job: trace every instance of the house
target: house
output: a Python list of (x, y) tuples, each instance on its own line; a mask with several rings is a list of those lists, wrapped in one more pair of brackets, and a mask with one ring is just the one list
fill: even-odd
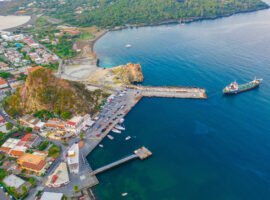
[(3, 62), (0, 62), (0, 70), (4, 70), (2, 71), (6, 70), (9, 70), (8, 64)]
[(0, 88), (2, 89), (3, 88), (7, 88), (8, 87), (8, 83), (4, 78), (0, 77)]
[(33, 155), (36, 155), (46, 157), (48, 156), (48, 152), (43, 151), (39, 151), (37, 150), (33, 152)]
[(6, 122), (2, 115), (0, 115), (0, 123), (5, 123)]
[(45, 169), (47, 165), (47, 163), (45, 160), (46, 157), (43, 156), (26, 153), (17, 159), (17, 163), (21, 166), (21, 168), (26, 170), (27, 172), (34, 173), (39, 176), (44, 173), (45, 173)]
[(5, 153), (9, 155), (10, 151), (14, 149), (16, 147), (20, 140), (18, 139), (10, 138), (3, 144), (2, 145), (0, 149), (0, 151)]
[(67, 161), (70, 173), (78, 174), (79, 172), (79, 148), (78, 143), (74, 143), (70, 148), (68, 151), (67, 156)]
[(17, 158), (21, 156), (25, 153), (28, 148), (24, 146), (17, 146), (19, 145), (15, 146), (14, 148), (9, 151), (9, 157), (12, 157)]
[(26, 70), (25, 75), (29, 75), (30, 74), (34, 71), (43, 67), (39, 66), (35, 66), (37, 67), (32, 67), (26, 68)]
[(18, 142), (18, 146), (24, 146), (28, 148), (30, 147), (34, 147), (38, 146), (41, 141), (41, 139), (35, 134), (31, 134), (29, 133), (27, 134), (22, 138), (21, 139), (19, 143)]
[(26, 115), (20, 119), (20, 123), (26, 126), (30, 126), (29, 127), (37, 129), (35, 128), (37, 128), (36, 124), (37, 126), (41, 121), (39, 118), (33, 117), (29, 115)]
[(66, 126), (66, 130), (67, 130), (76, 134), (79, 134), (81, 132), (85, 125), (85, 121), (87, 123), (91, 121), (90, 115), (85, 115), (84, 117), (80, 116), (75, 116), (71, 119), (67, 121)]
[(65, 123), (59, 119), (57, 118), (53, 118), (55, 119), (50, 119), (46, 122), (44, 126), (48, 128), (52, 128), (63, 129), (65, 128)]
[(24, 85), (24, 82), (22, 81), (13, 81), (15, 82), (10, 82), (9, 84), (12, 89), (13, 90), (17, 90), (15, 89)]

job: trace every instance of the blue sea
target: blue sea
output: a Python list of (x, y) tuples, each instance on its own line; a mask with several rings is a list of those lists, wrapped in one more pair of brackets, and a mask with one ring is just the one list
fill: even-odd
[[(96, 43), (95, 50), (100, 60), (100, 67), (110, 67), (125, 64), (129, 62), (141, 64), (145, 78), (144, 85), (196, 86), (206, 88), (208, 100), (173, 99), (161, 98), (143, 98), (125, 118), (126, 131), (121, 134), (114, 134), (115, 140), (105, 139), (102, 143), (105, 148), (98, 148), (87, 158), (94, 169), (124, 157), (143, 145), (149, 148), (154, 155), (148, 159), (143, 161), (138, 159), (98, 175), (100, 184), (94, 188), (99, 200), (116, 200), (121, 199), (136, 200), (270, 200), (270, 9), (255, 12), (235, 15), (229, 17), (195, 22), (183, 25), (175, 24), (149, 27), (133, 28), (109, 32)], [(222, 95), (222, 89), (231, 82), (235, 80), (242, 84), (256, 77), (265, 79), (259, 88), (238, 95), (226, 97)], [(124, 140), (127, 135), (133, 136), (129, 141)], [(124, 198), (120, 195), (125, 192), (129, 193)], [(131, 44), (132, 48), (126, 48), (125, 44)]]

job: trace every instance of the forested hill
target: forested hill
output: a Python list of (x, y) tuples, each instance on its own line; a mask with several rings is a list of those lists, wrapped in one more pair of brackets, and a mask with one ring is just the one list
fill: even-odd
[(61, 19), (65, 22), (76, 25), (85, 26), (97, 25), (101, 27), (112, 27), (130, 24), (151, 24), (158, 23), (169, 20), (178, 20), (187, 21), (199, 18), (210, 18), (227, 15), (239, 12), (261, 9), (269, 7), (267, 4), (259, 0), (34, 0), (23, 0), (21, 4), (13, 7), (13, 11), (16, 11), (23, 3), (27, 12), (43, 12), (50, 16)]

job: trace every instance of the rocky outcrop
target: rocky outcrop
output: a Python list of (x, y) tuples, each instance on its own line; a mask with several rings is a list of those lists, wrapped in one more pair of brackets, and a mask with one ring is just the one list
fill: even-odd
[(83, 114), (96, 111), (98, 105), (102, 100), (104, 94), (100, 90), (91, 92), (87, 90), (83, 84), (62, 79), (55, 77), (52, 70), (44, 68), (42, 68), (34, 71), (27, 77), (26, 84), (21, 88), (15, 92), (15, 94), (8, 98), (6, 100), (3, 105), (8, 113), (15, 117), (28, 113), (33, 113), (40, 110), (45, 109), (54, 113), (59, 114), (63, 112), (70, 112), (73, 114)]
[(127, 63), (129, 64), (123, 65), (125, 66), (120, 66), (112, 69), (116, 76), (116, 78), (121, 80), (126, 84), (131, 84), (141, 82), (143, 82), (144, 78), (142, 71), (141, 65), (139, 64)]

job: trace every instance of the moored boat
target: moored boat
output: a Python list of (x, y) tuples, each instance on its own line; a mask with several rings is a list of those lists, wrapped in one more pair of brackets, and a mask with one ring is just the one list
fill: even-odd
[(103, 145), (101, 144), (99, 144), (99, 147), (103, 148)]
[(129, 193), (123, 193), (120, 195), (125, 196), (129, 195), (127, 194)]
[(123, 126), (117, 125), (113, 128), (120, 130), (125, 130), (125, 128)]
[(119, 133), (120, 135), (121, 131), (114, 128), (113, 127), (112, 132), (117, 133)]
[(110, 135), (107, 135), (108, 138), (112, 140), (114, 139), (114, 137)]
[(121, 118), (119, 121), (119, 123), (123, 123), (124, 122), (124, 118)]
[(247, 91), (255, 88), (259, 86), (263, 79), (257, 79), (255, 78), (254, 80), (244, 84), (239, 85), (236, 81), (227, 86), (223, 89), (223, 94), (235, 94)]
[(124, 139), (127, 140), (132, 139), (130, 138), (132, 137), (128, 136)]

